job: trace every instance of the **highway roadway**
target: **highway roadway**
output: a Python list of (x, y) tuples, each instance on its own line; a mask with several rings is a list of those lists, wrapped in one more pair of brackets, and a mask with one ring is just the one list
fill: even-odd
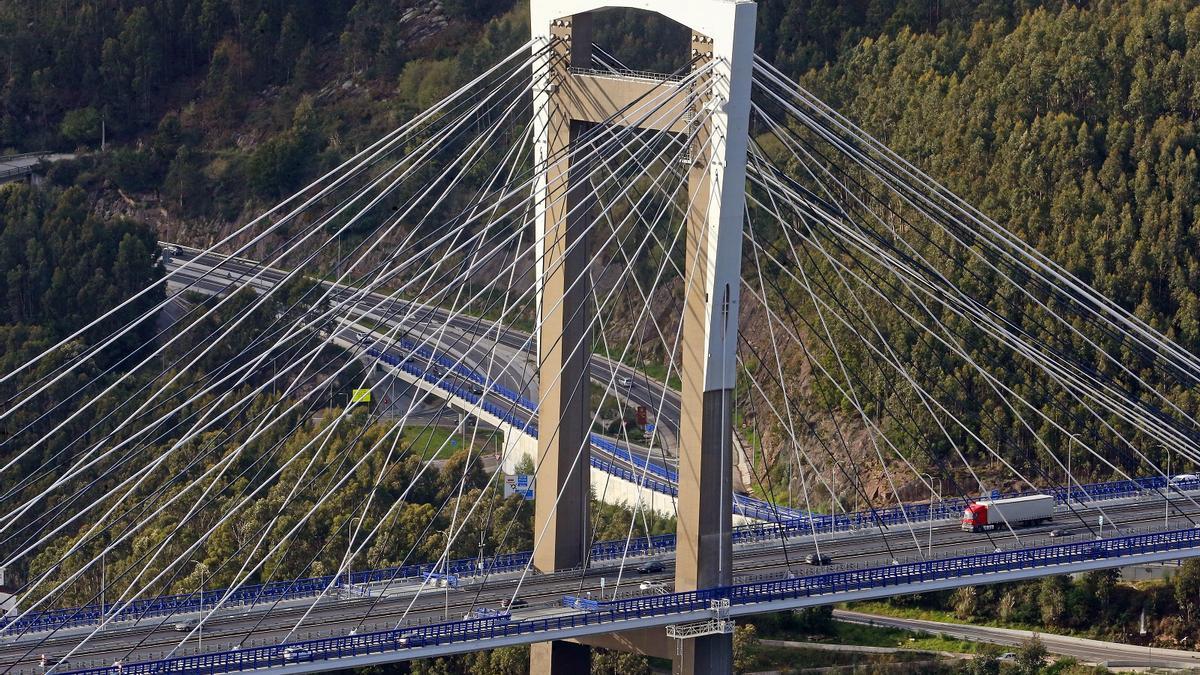
[(1157, 648), (1059, 635), (1051, 633), (885, 616), (845, 610), (834, 609), (834, 619), (857, 624), (891, 627), (916, 632), (947, 635), (954, 638), (1011, 647), (1014, 653), (1024, 643), (1036, 635), (1050, 653), (1075, 658), (1081, 662), (1110, 667), (1136, 668), (1154, 667), (1200, 669), (1200, 652)]
[[(370, 586), (371, 597), (325, 598), (309, 610), (311, 599), (294, 600), (267, 607), (222, 609), (204, 624), (203, 651), (207, 652), (326, 636), (347, 635), (352, 629), (360, 632), (459, 618), (476, 608), (499, 608), (502, 601), (515, 595), (529, 604), (513, 612), (514, 619), (566, 614), (579, 611), (560, 607), (563, 594), (610, 598), (615, 588), (622, 594), (655, 594), (671, 588), (673, 568), (671, 553), (631, 559), (622, 567), (618, 561), (598, 563), (589, 569), (541, 575), (530, 573), (517, 590), (518, 573), (463, 579), (458, 589), (423, 588), (420, 593), (414, 580)], [(1096, 522), (1099, 511), (1085, 508), (1078, 517), (1060, 511), (1054, 524), (1019, 531), (1020, 536), (963, 532), (957, 521), (939, 521), (931, 527), (897, 528), (821, 535), (816, 539), (822, 553), (833, 559), (827, 566), (807, 565), (804, 558), (815, 550), (813, 537), (796, 537), (783, 545), (778, 541), (741, 544), (735, 549), (735, 582), (775, 579), (920, 560), (1039, 546), (1095, 538), (1081, 522)], [(104, 630), (71, 657), (71, 669), (159, 658), (178, 646), (188, 633), (173, 629), (177, 622), (196, 619), (197, 613), (116, 624)], [(57, 632), (0, 637), (0, 671), (40, 673), (39, 656), (45, 653), (52, 664), (69, 651), (89, 629), (77, 628)], [(1164, 528), (1162, 503), (1116, 500), (1103, 506), (1106, 524), (1105, 537)], [(1200, 518), (1200, 509), (1180, 504), (1191, 520), (1175, 516), (1169, 527), (1181, 528)], [(175, 654), (192, 654), (200, 648), (201, 637), (197, 630)], [(663, 572), (638, 575), (636, 568), (650, 560), (662, 561)], [(1072, 530), (1068, 536), (1051, 537), (1051, 531)], [(643, 592), (638, 586), (646, 581), (657, 585)]]
[(41, 162), (54, 162), (65, 160), (74, 159), (74, 154), (48, 153), (30, 153), (0, 157), (0, 183), (10, 182), (24, 178), (34, 172)]
[[(362, 296), (347, 309), (364, 315), (374, 308), (372, 319), (391, 328), (402, 327), (393, 333), (461, 360), (464, 365), (533, 401), (538, 399), (538, 378), (534, 339), (527, 333), (468, 315), (454, 314), (443, 309), (391, 299), (380, 292)], [(637, 406), (642, 406), (652, 413), (661, 407), (661, 412), (654, 420), (659, 441), (653, 450), (635, 444), (619, 443), (662, 466), (675, 467), (680, 400), (678, 392), (646, 377), (634, 369), (602, 356), (592, 355), (591, 378)], [(211, 255), (197, 259), (199, 251), (179, 246), (179, 253), (165, 253), (164, 261), (168, 271), (179, 270), (184, 261), (195, 260), (194, 264), (174, 277), (181, 284), (195, 283), (194, 290), (207, 294), (226, 293), (231, 285), (250, 279), (261, 267), (255, 262)], [(267, 267), (254, 285), (261, 291), (283, 281), (287, 272)], [(332, 294), (332, 303), (345, 300), (350, 290), (343, 287)], [(496, 396), (491, 402), (506, 409), (512, 404), (510, 400)], [(631, 386), (623, 387), (616, 383), (621, 378), (630, 378)], [(219, 265), (218, 269), (203, 279), (199, 278)], [(528, 412), (517, 408), (514, 413), (520, 415)], [(176, 245), (164, 244), (164, 249), (169, 250)]]

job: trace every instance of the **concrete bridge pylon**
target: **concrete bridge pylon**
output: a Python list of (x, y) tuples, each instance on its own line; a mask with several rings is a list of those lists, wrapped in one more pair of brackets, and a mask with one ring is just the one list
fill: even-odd
[[(544, 167), (535, 185), (540, 376), (539, 439), (534, 532), (542, 536), (534, 551), (534, 566), (545, 572), (576, 567), (585, 561), (589, 541), (589, 403), (590, 316), (584, 310), (591, 295), (587, 272), (590, 256), (584, 237), (600, 205), (581, 177), (592, 173), (585, 153), (570, 154), (571, 146), (594, 125), (634, 126), (690, 136), (684, 309), (681, 351), (682, 385), (677, 536), (676, 591), (684, 591), (732, 583), (732, 412), (741, 270), (740, 266), (756, 3), (743, 0), (531, 0), (531, 28), (539, 58), (533, 65), (535, 166)], [(672, 81), (591, 71), (594, 14), (614, 7), (659, 13), (691, 30), (692, 69), (710, 68), (689, 90)], [(682, 640), (674, 658), (676, 673), (719, 673), (732, 671), (732, 636), (720, 633)], [(588, 647), (565, 641), (533, 645), (530, 671), (536, 675), (577, 675), (588, 672)], [(638, 102), (657, 98), (667, 107), (684, 97), (694, 109), (681, 120), (656, 120), (629, 113)]]

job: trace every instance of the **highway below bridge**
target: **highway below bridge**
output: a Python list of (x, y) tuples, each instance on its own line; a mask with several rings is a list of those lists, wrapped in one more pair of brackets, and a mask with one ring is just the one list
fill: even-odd
[[(485, 388), (472, 381), (455, 382), (479, 399), (466, 402), (447, 396), (451, 403), (468, 412), (483, 404), (512, 416), (517, 426), (536, 425), (536, 401), (538, 397), (538, 377), (534, 338), (528, 333), (477, 317), (393, 298), (381, 293), (361, 293), (357, 299), (350, 299), (356, 288), (321, 282), (331, 290), (330, 304), (346, 302), (346, 321), (364, 321), (379, 327), (369, 339), (403, 360), (418, 364), (422, 359), (397, 346), (387, 336), (402, 337), (480, 375), (497, 389)], [(632, 503), (627, 494), (636, 490), (646, 493), (645, 501), (662, 515), (674, 516), (670, 500), (649, 496), (651, 492), (669, 495), (674, 493), (680, 408), (680, 393), (626, 365), (600, 355), (593, 355), (590, 364), (592, 381), (626, 401), (632, 407), (645, 407), (655, 425), (655, 443), (649, 447), (619, 438), (595, 438), (593, 453), (600, 455), (599, 467), (623, 480), (624, 490), (599, 495), (605, 501)], [(185, 287), (207, 295), (224, 294), (246, 282), (262, 293), (285, 280), (289, 272), (250, 260), (203, 253), (194, 248), (164, 242), (164, 264), (173, 274), (172, 289)], [(800, 511), (772, 505), (744, 494), (737, 496), (739, 521), (779, 519), (801, 515)], [(454, 381), (462, 376), (453, 372), (437, 372), (438, 377), (416, 382), (425, 390), (446, 397), (445, 387), (430, 386)], [(339, 335), (352, 341), (370, 331), (366, 325), (360, 323)]]
[[(520, 599), (505, 624), (567, 619), (597, 614), (602, 605), (564, 606), (565, 595), (590, 601), (669, 596), (674, 571), (671, 551), (597, 562), (587, 568), (542, 575), (517, 569), (496, 573), (457, 577), (456, 583), (440, 588), (435, 580), (410, 577), (360, 584), (332, 584), (320, 597), (302, 597), (219, 608), (198, 628), (199, 611), (173, 612), (108, 623), (55, 672), (148, 661), (171, 656), (239, 652), (265, 646), (394, 631), (414, 637), (424, 628), (458, 621), (477, 611), (498, 611), (513, 597)], [(1200, 512), (1189, 500), (1177, 500), (1164, 523), (1163, 503), (1142, 496), (1058, 508), (1053, 524), (1001, 533), (964, 533), (957, 520), (947, 519), (905, 526), (744, 541), (735, 547), (735, 582), (752, 588), (800, 582), (838, 574), (921, 565), (933, 561), (1014, 553), (1019, 560), (1044, 547), (1096, 546), (1170, 528), (1190, 535)], [(940, 582), (931, 577), (918, 583), (878, 585), (853, 591), (824, 593), (789, 602), (768, 602), (731, 608), (735, 615), (985, 583), (1131, 564), (1150, 558), (1118, 556), (1114, 547), (1110, 555), (1072, 565), (1017, 565), (1010, 574), (966, 569), (958, 577)], [(53, 631), (8, 629), (0, 639), (0, 666), (12, 673), (43, 673), (42, 654), (52, 667), (97, 626), (93, 623)], [(426, 644), (413, 639), (392, 660), (466, 651), (512, 643), (508, 641), (451, 640), (444, 644)], [(572, 633), (576, 636), (611, 632), (623, 626), (596, 622)], [(661, 626), (689, 618), (666, 615), (649, 622), (630, 622), (628, 627)], [(346, 662), (326, 663), (318, 658), (301, 669), (313, 671), (347, 667)], [(831, 562), (820, 567), (805, 562), (818, 548)], [(297, 647), (290, 660), (316, 658), (311, 647)], [(1106, 522), (1103, 542), (1092, 526), (1103, 512)], [(1172, 551), (1172, 558), (1200, 555), (1200, 547)], [(546, 639), (530, 633), (516, 643)], [(647, 564), (657, 561), (662, 567), (642, 574)]]
[[(0, 670), (19, 673), (70, 672), (95, 668), (108, 675), (159, 672), (236, 672), (267, 667), (288, 672), (315, 672), (556, 639), (581, 638), (817, 605), (1200, 556), (1199, 480), (1175, 489), (1169, 507), (1163, 498), (1165, 479), (1081, 487), (1068, 508), (1063, 490), (1056, 490), (1058, 506), (1051, 525), (986, 533), (963, 532), (958, 519), (962, 506), (958, 501), (940, 503), (930, 519), (927, 505), (911, 505), (883, 521), (879, 511), (845, 516), (802, 516), (779, 522), (735, 528), (734, 585), (685, 593), (674, 593), (674, 542), (611, 542), (584, 567), (545, 574), (533, 572), (527, 553), (510, 554), (505, 561), (459, 561), (451, 575), (427, 566), (275, 582), (278, 592), (235, 596), (209, 589), (202, 604), (187, 597), (140, 599), (137, 610), (85, 608), (36, 612), (0, 630)], [(477, 353), (472, 347), (489, 335), (514, 358), (530, 350), (531, 337), (518, 331), (497, 329), (473, 318), (431, 308), (422, 329), (443, 325), (451, 329), (431, 343), (524, 396), (532, 394), (528, 362), (516, 370), (488, 366), (501, 361), (487, 348)], [(176, 276), (204, 294), (222, 293), (261, 270), (259, 290), (278, 284), (288, 273), (240, 260), (198, 260), (195, 272)], [(660, 399), (668, 403), (658, 422), (677, 429), (678, 398), (673, 391), (623, 366), (597, 357), (593, 378), (632, 377), (629, 400), (653, 408)], [(385, 315), (411, 309), (409, 303), (372, 295), (359, 310), (382, 301)], [(173, 269), (195, 254), (181, 250), (167, 261)], [(487, 398), (498, 406), (512, 400)]]

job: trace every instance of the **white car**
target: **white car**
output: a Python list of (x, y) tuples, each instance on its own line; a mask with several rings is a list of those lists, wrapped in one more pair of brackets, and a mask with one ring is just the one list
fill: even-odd
[(633, 386), (633, 378), (626, 376), (618, 378), (618, 382), (622, 387), (629, 388)]
[(1169, 485), (1176, 486), (1185, 483), (1193, 482), (1199, 479), (1197, 475), (1191, 474), (1178, 474), (1170, 478), (1168, 482)]

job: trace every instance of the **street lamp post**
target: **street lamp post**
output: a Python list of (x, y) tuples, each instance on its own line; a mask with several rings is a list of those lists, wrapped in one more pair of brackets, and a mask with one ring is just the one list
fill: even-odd
[(1171, 449), (1165, 444), (1160, 443), (1159, 447), (1163, 449), (1166, 453), (1166, 489), (1164, 492), (1164, 529), (1169, 529), (1169, 513), (1171, 493), (1171, 480), (1172, 476), (1171, 471)]
[(203, 634), (204, 612), (204, 579), (207, 569), (206, 565), (202, 562), (191, 558), (190, 562), (195, 565), (197, 570), (200, 574), (200, 580), (199, 611), (200, 617), (197, 625), (198, 635), (198, 652), (203, 652)]
[(1072, 468), (1073, 444), (1079, 442), (1078, 435), (1069, 433), (1067, 472), (1067, 490), (1065, 504), (1069, 507), (1073, 491), (1073, 477)]
[(924, 473), (923, 475), (928, 478), (928, 483), (930, 490), (930, 497), (928, 511), (928, 531), (927, 556), (932, 556), (932, 549), (933, 515), (935, 496), (940, 496), (943, 487), (941, 478), (937, 477), (938, 486), (937, 495), (935, 495), (933, 487), (934, 477), (928, 473)]
[(346, 554), (347, 577), (346, 582), (347, 590), (349, 591), (352, 585), (351, 568), (351, 551), (354, 523), (362, 520), (362, 517), (355, 517), (348, 521), (348, 536)]

